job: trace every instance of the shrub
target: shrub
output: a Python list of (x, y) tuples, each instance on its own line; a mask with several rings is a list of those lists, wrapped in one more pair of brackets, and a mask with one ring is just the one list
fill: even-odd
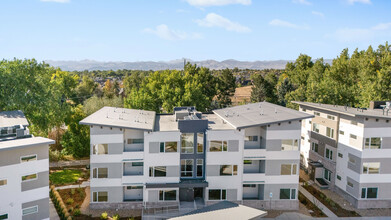
[(56, 161), (62, 160), (64, 159), (64, 155), (61, 151), (55, 150), (49, 150), (49, 161), (54, 162), (58, 162)]
[(78, 187), (80, 188), (77, 188), (78, 193), (81, 195), (83, 195), (83, 193), (84, 193), (82, 188)]
[(106, 212), (104, 212), (102, 213), (100, 218), (103, 219), (108, 219), (108, 213)]
[(119, 220), (120, 218), (119, 214), (115, 214), (112, 218), (114, 220)]
[(80, 209), (75, 209), (73, 213), (74, 216), (79, 216), (81, 213)]
[(75, 208), (80, 208), (79, 204), (76, 204)]
[(66, 201), (66, 202), (68, 205), (72, 205), (74, 202), (73, 198), (68, 198)]
[(69, 213), (72, 213), (73, 211), (73, 207), (70, 207), (68, 210)]
[(76, 191), (73, 187), (70, 192), (71, 192), (71, 195), (74, 195)]

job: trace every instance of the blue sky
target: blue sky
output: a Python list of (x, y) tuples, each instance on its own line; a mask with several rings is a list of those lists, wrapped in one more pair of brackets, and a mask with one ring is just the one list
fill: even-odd
[(352, 50), (356, 48), (365, 49), (370, 45), (376, 47), (391, 39), (391, 1), (385, 0), (226, 0), (73, 0), (1, 0), (0, 5), (1, 12), (0, 41), (0, 58), (6, 59), (19, 58), (35, 58), (39, 60), (77, 60), (88, 59), (102, 61), (166, 61), (183, 58), (198, 60), (213, 59), (218, 60), (233, 59), (250, 61), (261, 60), (296, 59), (301, 52), (316, 58), (334, 58), (345, 48)]

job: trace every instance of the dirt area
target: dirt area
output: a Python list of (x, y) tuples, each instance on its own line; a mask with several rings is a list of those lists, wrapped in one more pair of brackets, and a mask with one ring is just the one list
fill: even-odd
[(234, 106), (243, 104), (250, 103), (251, 92), (252, 90), (252, 86), (250, 85), (251, 86), (246, 86), (237, 88), (235, 89), (235, 93), (233, 97), (231, 98), (232, 102), (232, 106), (233, 104)]
[(311, 216), (311, 215), (307, 208), (303, 204), (299, 203), (299, 210), (266, 210), (268, 214), (264, 217), (262, 218), (275, 218), (284, 213), (289, 212), (294, 212), (302, 214), (307, 216)]
[(83, 188), (73, 188), (71, 189), (66, 189), (58, 190), (59, 193), (68, 210), (69, 214), (74, 215), (76, 215), (80, 214), (80, 208), (86, 196), (85, 192)]
[(300, 202), (300, 206), (301, 205), (305, 206), (307, 210), (312, 210), (307, 212), (313, 217), (327, 217), (317, 206), (313, 204), (313, 202), (308, 199), (303, 195), (299, 192), (299, 194), (298, 198)]

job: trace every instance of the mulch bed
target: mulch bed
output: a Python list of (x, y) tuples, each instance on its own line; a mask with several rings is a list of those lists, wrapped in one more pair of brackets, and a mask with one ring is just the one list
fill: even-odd
[(327, 217), (319, 208), (312, 203), (312, 201), (308, 200), (303, 194), (299, 192), (298, 198), (301, 203), (306, 206), (307, 209), (312, 211), (310, 213), (312, 217)]
[(58, 190), (59, 193), (69, 212), (72, 216), (75, 214), (75, 210), (80, 210), (80, 208), (86, 196), (84, 188), (75, 188), (71, 189), (66, 189)]

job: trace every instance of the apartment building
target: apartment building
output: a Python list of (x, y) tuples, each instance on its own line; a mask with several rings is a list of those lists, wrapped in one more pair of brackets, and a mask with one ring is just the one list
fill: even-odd
[(298, 209), (299, 205), (297, 198), (298, 190), (300, 151), (301, 120), (313, 117), (312, 115), (264, 102), (216, 110), (208, 114), (199, 112), (193, 107), (176, 107), (173, 114), (157, 114), (152, 111), (105, 107), (84, 119), (79, 124), (90, 125), (91, 145), (91, 208), (130, 208), (179, 206), (184, 202), (208, 205), (224, 200), (238, 202), (251, 207), (266, 209)]
[(5, 111), (0, 113), (0, 219), (49, 219), (49, 169), (48, 148), (49, 144), (53, 144), (54, 141), (46, 138), (38, 137), (34, 137), (29, 134), (28, 123), (22, 111)]
[(300, 111), (313, 114), (315, 118), (303, 120), (301, 155), (302, 163), (308, 169), (311, 179), (322, 188), (329, 188), (336, 191), (342, 195), (357, 208), (391, 208), (391, 167), (391, 112), (389, 113), (391, 102), (371, 102), (370, 108), (350, 108), (352, 107), (303, 102), (294, 102), (300, 105)]

